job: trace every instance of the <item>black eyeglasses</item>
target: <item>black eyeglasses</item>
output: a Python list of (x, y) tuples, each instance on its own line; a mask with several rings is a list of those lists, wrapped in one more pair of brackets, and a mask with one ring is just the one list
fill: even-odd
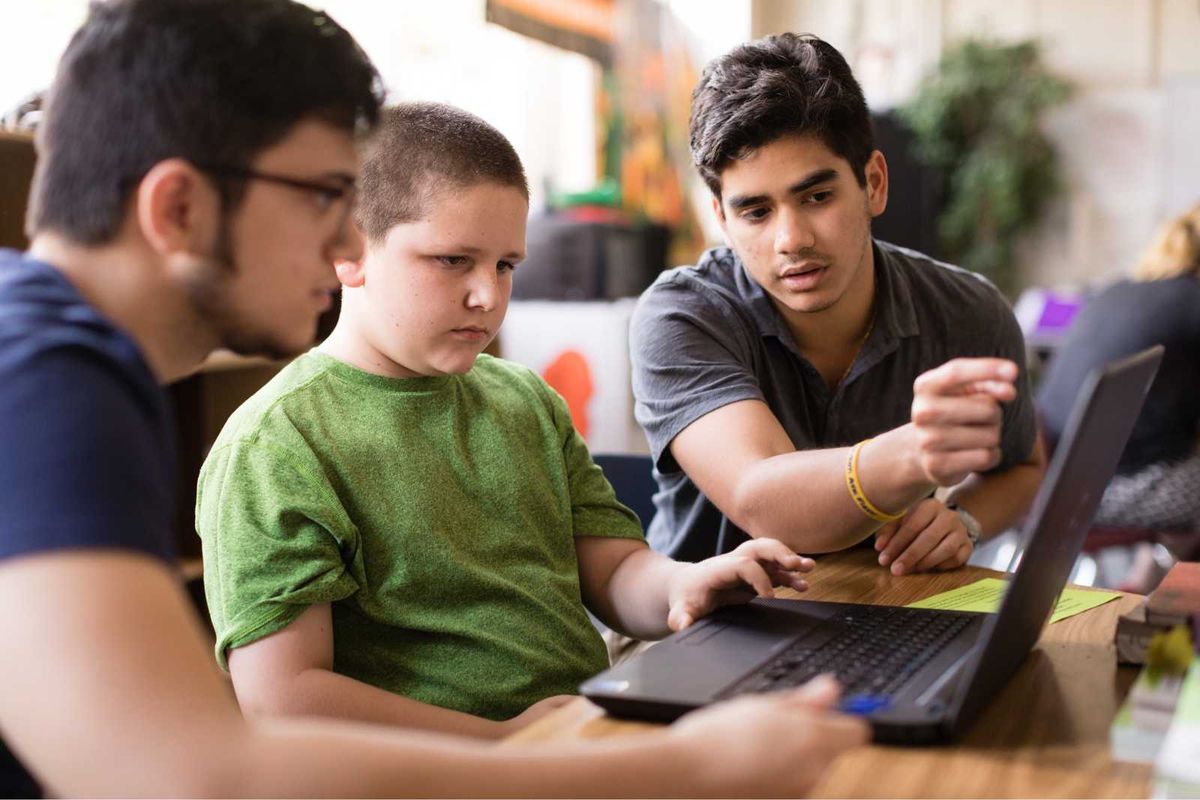
[(352, 205), (356, 189), (356, 183), (348, 177), (343, 185), (337, 186), (286, 176), (262, 172), (246, 168), (219, 164), (195, 164), (197, 168), (212, 175), (240, 180), (257, 180), (271, 183), (310, 193), (314, 200), (318, 211), (323, 213), (329, 211), (340, 201), (345, 201), (342, 220), (344, 222)]

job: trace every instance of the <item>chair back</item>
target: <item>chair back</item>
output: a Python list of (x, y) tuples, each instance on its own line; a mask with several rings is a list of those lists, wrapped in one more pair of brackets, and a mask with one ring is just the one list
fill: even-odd
[(653, 464), (650, 456), (641, 454), (593, 454), (592, 459), (602, 470), (613, 488), (618, 500), (636, 513), (642, 524), (643, 530), (647, 529), (655, 512), (653, 497), (658, 487), (653, 475)]
[(25, 213), (36, 157), (31, 134), (19, 131), (0, 130), (0, 246), (21, 250), (29, 246), (24, 231)]

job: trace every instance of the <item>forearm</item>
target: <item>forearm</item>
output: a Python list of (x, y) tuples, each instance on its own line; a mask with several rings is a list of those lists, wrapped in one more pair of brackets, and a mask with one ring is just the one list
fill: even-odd
[(239, 695), (245, 712), (250, 715), (273, 716), (320, 716), (360, 722), (389, 725), (492, 740), (506, 733), (501, 723), (407, 698), (326, 669), (312, 668), (298, 673), (285, 683), (278, 683), (256, 693), (252, 699)]
[[(777, 538), (800, 553), (830, 552), (850, 547), (873, 533), (881, 524), (863, 513), (847, 490), (845, 474), (850, 448), (790, 452), (761, 461), (746, 472), (735, 492), (734, 508), (726, 514), (751, 536)], [(916, 449), (910, 424), (880, 435), (864, 446), (859, 456), (858, 471), (863, 491), (876, 507), (888, 513), (898, 513), (930, 493), (934, 487), (914, 467), (912, 456)]]
[(363, 796), (470, 797), (702, 796), (728, 794), (733, 787), (723, 787), (706, 778), (697, 767), (695, 754), (686, 751), (667, 730), (631, 738), (553, 746), (514, 746), (501, 748), (443, 737), (361, 730), (352, 727), (290, 722), (272, 724), (255, 731), (241, 761), (245, 766), (242, 776), (225, 794), (236, 796)]
[(985, 539), (996, 535), (1013, 526), (1026, 514), (1039, 487), (1044, 473), (1043, 465), (1023, 463), (999, 473), (981, 475), (975, 473), (950, 491), (946, 500), (960, 505), (979, 521)]
[[(84, 752), (68, 760), (48, 787), (65, 795), (241, 797), (607, 797), (728, 796), (739, 787), (727, 783), (720, 771), (705, 773), (703, 755), (665, 730), (642, 736), (559, 745), (498, 746), (478, 740), (316, 719), (245, 720), (234, 712), (214, 714), (202, 709), (198, 715), (168, 721), (156, 715), (151, 726), (158, 735), (144, 739), (136, 759), (116, 755), (99, 761)], [(105, 732), (120, 739), (124, 733), (120, 725)], [(144, 729), (150, 721), (142, 717), (132, 724)]]
[(643, 546), (627, 555), (612, 573), (604, 590), (599, 592), (591, 604), (593, 612), (610, 628), (633, 638), (648, 640), (659, 639), (670, 633), (667, 623), (669, 609), (668, 592), (671, 576), (684, 565)]

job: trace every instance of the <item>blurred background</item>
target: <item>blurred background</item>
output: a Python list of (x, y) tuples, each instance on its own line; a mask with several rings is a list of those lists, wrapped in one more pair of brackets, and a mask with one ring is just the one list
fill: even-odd
[[(645, 443), (632, 415), (626, 330), (633, 300), (664, 267), (693, 262), (704, 248), (720, 242), (705, 189), (691, 168), (686, 143), (690, 92), (705, 62), (743, 41), (781, 31), (813, 32), (843, 51), (864, 88), (892, 174), (889, 211), (876, 223), (876, 236), (981, 271), (1011, 297), (1028, 338), (1035, 368), (1052, 355), (1058, 339), (1089, 294), (1129, 272), (1159, 224), (1200, 200), (1200, 0), (447, 0), (380, 3), (369, 0), (325, 0), (323, 7), (355, 36), (380, 69), (392, 99), (432, 99), (460, 105), (490, 121), (510, 138), (527, 166), (532, 192), (528, 260), (514, 276), (514, 301), (497, 352), (538, 369), (567, 399), (577, 426), (597, 452), (645, 452)], [(10, 126), (28, 129), (37, 123), (36, 101), (21, 105), (50, 83), (57, 58), (86, 12), (85, 0), (0, 0), (0, 108)], [(172, 390), (180, 413), (185, 463), (197, 464), (229, 412), (278, 366), (219, 359)], [(24, 185), (32, 152), (27, 134), (9, 133), (0, 142), (0, 244), (19, 245)], [(180, 517), (187, 550), (195, 550), (189, 520)], [(190, 492), (189, 468), (180, 486)]]
[[(623, 194), (619, 204), (635, 218), (667, 223), (672, 229), (671, 261), (692, 261), (699, 248), (716, 240), (705, 198), (686, 158), (687, 99), (703, 62), (747, 39), (785, 30), (817, 33), (840, 49), (854, 68), (874, 112), (887, 118), (918, 96), (924, 79), (937, 73), (939, 62), (973, 40), (996, 46), (1035, 42), (1042, 71), (1070, 86), (1069, 96), (1046, 105), (1036, 119), (1056, 154), (1061, 187), (1022, 231), (1011, 265), (1014, 285), (1077, 286), (1125, 272), (1160, 221), (1187, 208), (1200, 191), (1200, 161), (1190, 152), (1200, 137), (1200, 5), (1196, 0), (644, 0), (451, 0), (381, 3), (364, 0), (318, 2), (355, 35), (378, 66), (394, 99), (441, 99), (480, 114), (509, 136), (527, 165), (537, 210), (549, 201), (600, 189)], [(0, 59), (0, 109), (9, 109), (50, 82), (58, 55), (85, 14), (85, 0), (0, 0)], [(1016, 93), (1029, 74), (993, 65)], [(908, 143), (892, 140), (890, 124), (881, 140), (888, 152)], [(901, 175), (894, 183), (900, 207), (910, 182)], [(927, 224), (917, 246), (937, 251)], [(886, 153), (891, 161), (904, 160), (899, 152)], [(990, 76), (978, 75), (982, 93)]]

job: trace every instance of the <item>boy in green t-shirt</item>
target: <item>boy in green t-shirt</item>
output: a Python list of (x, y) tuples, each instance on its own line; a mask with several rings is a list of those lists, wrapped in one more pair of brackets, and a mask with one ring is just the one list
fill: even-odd
[(677, 563), (648, 549), (635, 516), (619, 503), (573, 427), (563, 400), (533, 372), (481, 353), (502, 324), (510, 294), (512, 270), (523, 254), (528, 195), (522, 164), (507, 140), (484, 121), (446, 105), (412, 102), (388, 110), (365, 155), (356, 220), (368, 243), (364, 259), (336, 265), (344, 291), (340, 322), (326, 343), (293, 362), (231, 417), (201, 471), (196, 521), (203, 540), (207, 599), (217, 635), (217, 658), (228, 668), (243, 709), (251, 713), (320, 714), (489, 737), (509, 733), (561, 704), (581, 680), (608, 666), (603, 642), (585, 614), (585, 606), (614, 629), (639, 638), (658, 638), (723, 604), (771, 594), (773, 584), (803, 589), (811, 563), (774, 540), (755, 539), (729, 554), (695, 564)]

